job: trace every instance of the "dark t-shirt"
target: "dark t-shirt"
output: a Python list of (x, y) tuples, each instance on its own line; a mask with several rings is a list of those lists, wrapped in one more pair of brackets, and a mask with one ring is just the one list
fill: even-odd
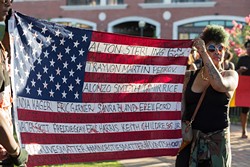
[(202, 67), (202, 59), (201, 58), (196, 60), (194, 61), (196, 62), (194, 62), (198, 70), (199, 69)]
[[(214, 90), (211, 85), (208, 88), (202, 103), (199, 109), (192, 125), (194, 129), (200, 130), (205, 133), (212, 132), (219, 130), (221, 130), (227, 127), (228, 127), (229, 121), (228, 117), (229, 107), (229, 99), (225, 93), (222, 93)], [(199, 71), (200, 70), (197, 70), (194, 75), (190, 75), (190, 80), (187, 86), (187, 88), (185, 94), (185, 103), (186, 101), (185, 116), (186, 120), (190, 120), (200, 98), (202, 93), (199, 93), (193, 92), (191, 88), (196, 77)]]
[(244, 66), (248, 68), (248, 70), (244, 72), (243, 71), (241, 75), (246, 75), (250, 76), (250, 56), (244, 55), (246, 56), (242, 56), (240, 57), (236, 66), (236, 70), (237, 70), (241, 67), (239, 66)]

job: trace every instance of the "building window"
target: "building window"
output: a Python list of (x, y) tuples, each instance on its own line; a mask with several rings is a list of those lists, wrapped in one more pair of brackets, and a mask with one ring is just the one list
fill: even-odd
[(112, 5), (123, 4), (123, 0), (107, 0), (107, 5)]
[(66, 26), (70, 26), (80, 28), (92, 30), (94, 28), (90, 26), (85, 24), (80, 23), (68, 22), (57, 22), (55, 23), (61, 24)]
[(67, 0), (67, 5), (100, 5), (100, 0)]
[(163, 0), (145, 0), (145, 3), (163, 3)]
[(145, 3), (173, 3), (188, 2), (210, 2), (214, 0), (145, 0)]
[(153, 25), (148, 23), (145, 23), (145, 25), (142, 30), (138, 25), (138, 21), (132, 21), (130, 22), (126, 22), (118, 24), (113, 27), (113, 32), (116, 33), (129, 35), (138, 36), (151, 37), (155, 38), (156, 36), (156, 26)]
[[(211, 24), (219, 25), (223, 26), (223, 27), (231, 29), (233, 26), (232, 21), (228, 20), (208, 20), (210, 21), (204, 20), (206, 21), (200, 21), (184, 24), (178, 27), (178, 38), (181, 39), (193, 39), (201, 34), (202, 30), (208, 25), (213, 25)], [(244, 25), (246, 24), (243, 22), (237, 22)]]
[(114, 5), (123, 4), (123, 0), (67, 0), (67, 5), (88, 5), (86, 6), (90, 5), (88, 6), (104, 5)]

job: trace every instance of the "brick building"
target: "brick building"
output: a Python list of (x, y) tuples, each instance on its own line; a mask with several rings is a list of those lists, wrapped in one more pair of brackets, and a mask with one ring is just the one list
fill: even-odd
[(228, 27), (232, 27), (232, 20), (235, 20), (239, 22), (245, 22), (245, 17), (250, 14), (249, 8), (250, 4), (250, 0), (166, 0), (14, 0), (13, 9), (27, 15), (69, 25), (74, 26), (101, 31), (105, 31), (126, 34), (133, 35), (172, 39), (192, 39), (199, 34), (206, 24), (219, 24)]

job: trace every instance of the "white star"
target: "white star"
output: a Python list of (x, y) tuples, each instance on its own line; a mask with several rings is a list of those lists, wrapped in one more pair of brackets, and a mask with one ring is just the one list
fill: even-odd
[(20, 84), (24, 85), (22, 84), (24, 84), (24, 79), (22, 78), (20, 78)]
[(57, 46), (54, 44), (52, 47), (52, 51), (55, 51), (56, 53)]
[(86, 51), (83, 51), (82, 49), (80, 50), (79, 51), (79, 55), (82, 55), (83, 57), (83, 53)]
[(71, 49), (68, 47), (66, 48), (65, 49), (65, 53), (68, 53), (68, 55)]
[(56, 86), (56, 90), (60, 90), (60, 86), (62, 86), (58, 83), (54, 86)]
[(35, 71), (35, 67), (32, 63), (30, 66), (31, 71)]
[(65, 76), (62, 78), (63, 82), (63, 83), (67, 83), (67, 78)]
[(82, 66), (80, 62), (77, 66), (77, 70), (81, 70)]
[(47, 84), (46, 80), (43, 84), (44, 88), (47, 89), (48, 84)]
[(58, 36), (58, 38), (61, 33), (59, 30), (58, 28), (58, 30), (54, 32), (56, 33), (55, 36)]
[(76, 80), (75, 78), (76, 84), (80, 84), (80, 80), (81, 81), (79, 78), (79, 76)]
[(32, 87), (35, 87), (36, 81), (35, 83), (34, 79), (31, 81)]
[(50, 62), (50, 66), (54, 67), (55, 61), (54, 63), (53, 58)]
[(28, 44), (27, 45), (31, 46), (32, 44), (32, 40), (30, 39), (28, 39)]
[(42, 60), (40, 57), (37, 59), (37, 64), (41, 64)]
[(44, 57), (47, 57), (48, 58), (49, 53), (48, 53), (47, 49), (44, 53), (43, 51), (44, 54)]
[(29, 75), (29, 72), (27, 71), (24, 72), (26, 77), (30, 76)]
[(48, 68), (45, 66), (44, 68), (43, 66), (44, 73), (47, 73), (48, 72)]
[(53, 93), (52, 88), (49, 93), (50, 95), (50, 97), (54, 97), (54, 91)]
[(33, 39), (36, 39), (38, 36), (36, 31), (33, 35)]
[(73, 91), (74, 86), (73, 86), (71, 83), (69, 87), (68, 85), (69, 91)]
[(51, 43), (52, 37), (51, 39), (50, 34), (47, 38), (46, 36), (46, 42)]
[(29, 24), (28, 25), (28, 30), (32, 30), (33, 24), (31, 23)]
[(28, 61), (30, 58), (28, 54), (26, 54), (24, 55), (25, 61)]
[(23, 36), (26, 36), (28, 32), (25, 28), (23, 31)]
[(83, 37), (82, 35), (82, 41), (87, 42), (88, 36), (87, 38), (86, 33)]
[(62, 98), (66, 98), (67, 94), (65, 91), (62, 93)]
[(38, 90), (37, 89), (38, 95), (42, 96), (42, 90), (40, 88)]
[(44, 35), (47, 30), (46, 25), (43, 29), (42, 27), (42, 33), (44, 33)]
[(38, 48), (41, 49), (42, 49), (43, 44), (41, 40), (38, 44)]
[(62, 39), (60, 41), (60, 45), (64, 45), (65, 41), (66, 40)]
[(71, 58), (71, 62), (75, 62), (76, 58), (76, 56), (74, 54)]
[(22, 45), (18, 46), (20, 47), (20, 51), (23, 52), (24, 48), (24, 46)]
[(63, 55), (60, 53), (57, 55), (58, 59), (58, 60), (62, 60)]
[(29, 94), (30, 94), (30, 89), (28, 85), (26, 88), (26, 93)]
[(52, 73), (49, 77), (50, 78), (50, 82), (54, 82), (54, 77)]
[(32, 54), (35, 55), (37, 52), (36, 48), (33, 48)]
[(60, 75), (61, 71), (59, 68), (59, 66), (57, 70), (56, 68), (56, 75)]
[(75, 95), (75, 99), (79, 99), (79, 95), (77, 91), (74, 95)]
[(74, 47), (76, 47), (77, 48), (79, 44), (79, 42), (77, 41), (75, 42), (74, 43)]
[(63, 68), (66, 68), (67, 70), (68, 65), (67, 60), (64, 64), (63, 62)]
[(71, 71), (69, 71), (69, 76), (72, 76), (73, 78), (74, 74), (74, 72), (71, 68)]
[(24, 64), (22, 60), (20, 60), (19, 63), (20, 67), (23, 69)]
[(39, 71), (37, 75), (37, 80), (41, 80), (42, 75), (41, 75)]
[(69, 37), (69, 39), (73, 39), (73, 35), (74, 36), (72, 32), (70, 32)]

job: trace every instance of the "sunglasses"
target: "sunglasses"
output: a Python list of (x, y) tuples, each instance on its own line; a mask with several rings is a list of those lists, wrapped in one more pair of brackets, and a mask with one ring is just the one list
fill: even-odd
[(207, 50), (212, 53), (213, 52), (217, 51), (216, 50), (216, 49), (220, 52), (221, 52), (226, 49), (223, 45), (220, 44), (216, 46), (217, 45), (211, 44), (207, 46)]

